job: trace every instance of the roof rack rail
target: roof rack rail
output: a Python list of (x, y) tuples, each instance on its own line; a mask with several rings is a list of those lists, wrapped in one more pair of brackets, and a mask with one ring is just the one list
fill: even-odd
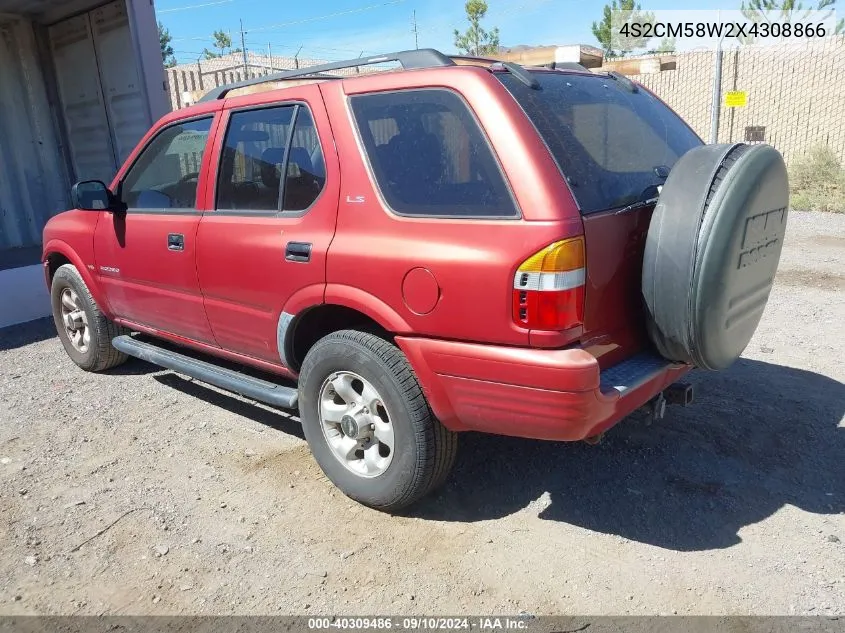
[(588, 68), (579, 63), (575, 62), (554, 62), (547, 63), (538, 66), (541, 67), (551, 69), (558, 69), (573, 70), (585, 72), (591, 72)]
[[(435, 49), (419, 49), (374, 56), (357, 58), (275, 73), (218, 87), (210, 91), (199, 100), (199, 102), (213, 101), (224, 98), (232, 90), (274, 81), (317, 75), (330, 71), (395, 61), (405, 69), (429, 68), (455, 65), (455, 62)], [(332, 77), (321, 77), (327, 79)]]
[(456, 61), (482, 62), (485, 63), (501, 63), (501, 60), (496, 59), (487, 57), (480, 56), (462, 55), (448, 55), (449, 59)]
[(507, 70), (512, 74), (520, 81), (532, 89), (539, 89), (540, 85), (538, 81), (522, 66), (516, 63), (492, 58), (477, 56), (460, 56), (454, 55), (449, 57), (450, 59), (468, 62), (479, 62), (491, 64), (491, 66), (496, 65)]
[(616, 81), (622, 85), (624, 89), (628, 90), (629, 92), (636, 93), (638, 92), (638, 87), (636, 83), (629, 78), (619, 72), (610, 70), (605, 73), (610, 78)]
[(521, 82), (530, 88), (535, 90), (540, 88), (540, 83), (533, 75), (522, 66), (513, 62), (496, 62), (506, 69)]

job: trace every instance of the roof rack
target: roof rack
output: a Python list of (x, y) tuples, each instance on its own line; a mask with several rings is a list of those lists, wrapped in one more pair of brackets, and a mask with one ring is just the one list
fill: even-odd
[[(405, 69), (429, 68), (455, 65), (455, 62), (435, 49), (419, 49), (374, 56), (353, 59), (285, 71), (230, 84), (215, 88), (202, 97), (199, 102), (213, 101), (224, 98), (232, 90), (274, 81), (319, 75), (325, 72), (355, 67), (396, 61)], [(319, 77), (326, 79), (334, 78), (329, 76)]]
[(499, 63), (502, 61), (497, 59), (486, 57), (481, 56), (459, 55), (450, 55), (449, 58), (455, 61), (478, 62), (491, 64), (495, 63)]
[(588, 68), (579, 63), (575, 62), (557, 62), (553, 61), (553, 62), (548, 63), (537, 66), (550, 69), (556, 69), (573, 70), (585, 72), (591, 72)]
[(520, 81), (532, 89), (538, 89), (540, 85), (538, 81), (522, 66), (513, 62), (505, 61), (497, 59), (479, 56), (466, 56), (452, 55), (450, 59), (461, 62), (475, 62), (489, 64), (490, 66), (497, 65), (507, 70), (512, 74)]

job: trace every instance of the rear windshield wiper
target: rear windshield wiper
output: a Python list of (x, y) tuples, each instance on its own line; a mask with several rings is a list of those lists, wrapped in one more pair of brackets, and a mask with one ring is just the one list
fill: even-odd
[(621, 214), (626, 212), (643, 208), (651, 205), (656, 203), (659, 197), (654, 197), (648, 199), (635, 202), (628, 205), (617, 210), (614, 214)]
[(648, 195), (649, 197), (629, 204), (617, 210), (614, 214), (619, 214), (638, 209), (648, 206), (657, 202), (662, 188), (662, 184), (657, 185), (651, 185), (641, 192), (641, 198)]

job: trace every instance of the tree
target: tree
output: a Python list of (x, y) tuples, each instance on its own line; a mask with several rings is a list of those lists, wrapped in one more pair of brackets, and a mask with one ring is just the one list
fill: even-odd
[(454, 42), (459, 51), (465, 54), (473, 56), (481, 56), (499, 51), (499, 28), (494, 28), (489, 32), (482, 28), (480, 23), (488, 11), (488, 3), (484, 0), (467, 0), (465, 7), (466, 15), (470, 25), (468, 29), (462, 34), (455, 28), (454, 33)]
[(601, 20), (592, 24), (592, 33), (601, 46), (606, 58), (622, 56), (634, 50), (646, 48), (650, 38), (636, 37), (629, 35), (620, 35), (620, 31), (625, 24), (630, 28), (633, 25), (650, 24), (654, 22), (654, 14), (650, 12), (643, 12), (635, 0), (612, 0), (611, 4), (604, 6)]
[(231, 49), (232, 45), (231, 37), (222, 30), (216, 30), (213, 34), (214, 41), (213, 46), (220, 50), (218, 56), (222, 56), (226, 51), (227, 49)]
[(212, 51), (207, 48), (204, 48), (203, 53), (205, 59), (207, 60), (221, 57), (226, 54), (243, 52), (241, 48), (232, 49), (232, 41), (230, 36), (224, 31), (222, 29), (214, 31), (213, 36), (214, 41), (212, 46), (220, 51), (218, 52)]
[[(824, 19), (829, 18), (834, 13), (836, 0), (817, 0), (815, 6), (805, 7), (801, 0), (742, 0), (741, 10), (746, 19), (753, 23), (770, 22), (770, 16), (776, 20), (790, 18), (794, 21), (806, 21), (809, 11), (825, 11)], [(841, 18), (835, 26), (835, 33), (845, 33), (845, 18)], [(751, 38), (745, 38), (742, 43), (750, 43)]]
[(649, 54), (670, 53), (675, 52), (676, 48), (676, 38), (672, 37), (673, 38), (663, 37), (658, 47), (648, 50), (647, 53)]
[(168, 29), (160, 22), (158, 22), (158, 30), (160, 41), (162, 60), (166, 68), (168, 68), (176, 65), (176, 60), (174, 55), (174, 51), (171, 45), (172, 37)]

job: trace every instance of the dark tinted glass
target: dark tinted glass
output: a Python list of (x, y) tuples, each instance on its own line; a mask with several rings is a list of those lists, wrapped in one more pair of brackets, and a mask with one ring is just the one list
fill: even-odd
[(662, 184), (668, 171), (683, 153), (703, 143), (680, 118), (656, 98), (644, 91), (631, 92), (618, 82), (606, 76), (590, 76), (562, 73), (537, 72), (533, 74), (540, 84), (540, 90), (532, 89), (507, 72), (496, 74), (520, 104), (543, 138), (568, 182), (583, 213), (615, 208), (653, 197), (656, 193), (655, 186)]
[(123, 200), (130, 209), (195, 208), (199, 173), (211, 125), (212, 117), (170, 126), (159, 133), (144, 149), (123, 179), (121, 190)]
[(309, 111), (303, 107), (298, 110), (287, 166), (283, 209), (287, 211), (300, 211), (308, 208), (318, 197), (325, 183), (325, 163), (313, 119)]
[(397, 213), (411, 215), (442, 216), (510, 217), (517, 216), (515, 205), (496, 161), (476, 121), (461, 98), (447, 90), (426, 89), (364, 95), (351, 97), (351, 104), (368, 158), (379, 186), (389, 206)]
[(218, 178), (217, 197), (217, 209), (226, 209), (279, 212), (280, 179), (285, 157), (285, 149), (294, 112), (295, 106), (285, 106), (232, 113), (226, 134)]

